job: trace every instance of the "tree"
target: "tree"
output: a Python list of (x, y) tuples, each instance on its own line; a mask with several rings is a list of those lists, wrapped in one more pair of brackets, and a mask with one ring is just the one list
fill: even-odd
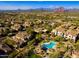
[(56, 51), (51, 54), (50, 55), (51, 58), (62, 58), (63, 57), (63, 53), (59, 51)]
[(59, 36), (56, 36), (54, 39), (54, 40), (59, 42), (63, 40), (63, 38)]

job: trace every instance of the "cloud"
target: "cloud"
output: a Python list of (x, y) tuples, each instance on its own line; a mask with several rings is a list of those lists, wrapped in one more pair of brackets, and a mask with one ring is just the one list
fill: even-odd
[(63, 7), (67, 9), (79, 8), (79, 6), (76, 6), (72, 5), (68, 6), (56, 5), (49, 5), (48, 8), (56, 8)]
[(64, 6), (54, 5), (49, 5), (48, 8), (57, 8), (62, 7)]
[(23, 9), (23, 10), (27, 9), (31, 9), (33, 7), (29, 6), (17, 6), (13, 5), (15, 6), (11, 5), (5, 5), (7, 6), (3, 5), (1, 6), (0, 4), (0, 9), (3, 10), (12, 10)]

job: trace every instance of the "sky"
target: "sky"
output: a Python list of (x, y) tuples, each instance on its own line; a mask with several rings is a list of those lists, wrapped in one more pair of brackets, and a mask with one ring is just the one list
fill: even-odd
[(43, 8), (56, 8), (60, 7), (69, 8), (79, 8), (79, 1), (0, 1), (0, 10), (12, 10), (21, 9), (25, 10), (26, 9), (30, 9)]

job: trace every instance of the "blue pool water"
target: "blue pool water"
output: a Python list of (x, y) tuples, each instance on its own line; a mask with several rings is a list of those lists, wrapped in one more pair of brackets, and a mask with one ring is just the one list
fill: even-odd
[(50, 49), (55, 47), (56, 43), (56, 42), (53, 41), (49, 43), (44, 43), (42, 46), (42, 48), (46, 49)]

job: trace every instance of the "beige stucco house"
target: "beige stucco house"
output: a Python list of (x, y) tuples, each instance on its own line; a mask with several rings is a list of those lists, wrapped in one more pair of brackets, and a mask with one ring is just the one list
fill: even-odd
[(59, 36), (63, 37), (67, 39), (71, 39), (75, 42), (79, 37), (79, 29), (78, 31), (79, 28), (73, 29), (76, 27), (72, 26), (70, 27), (69, 25), (69, 29), (64, 28), (66, 27), (63, 28), (63, 26), (61, 26), (57, 27), (57, 28), (52, 30), (51, 33), (52, 33)]

